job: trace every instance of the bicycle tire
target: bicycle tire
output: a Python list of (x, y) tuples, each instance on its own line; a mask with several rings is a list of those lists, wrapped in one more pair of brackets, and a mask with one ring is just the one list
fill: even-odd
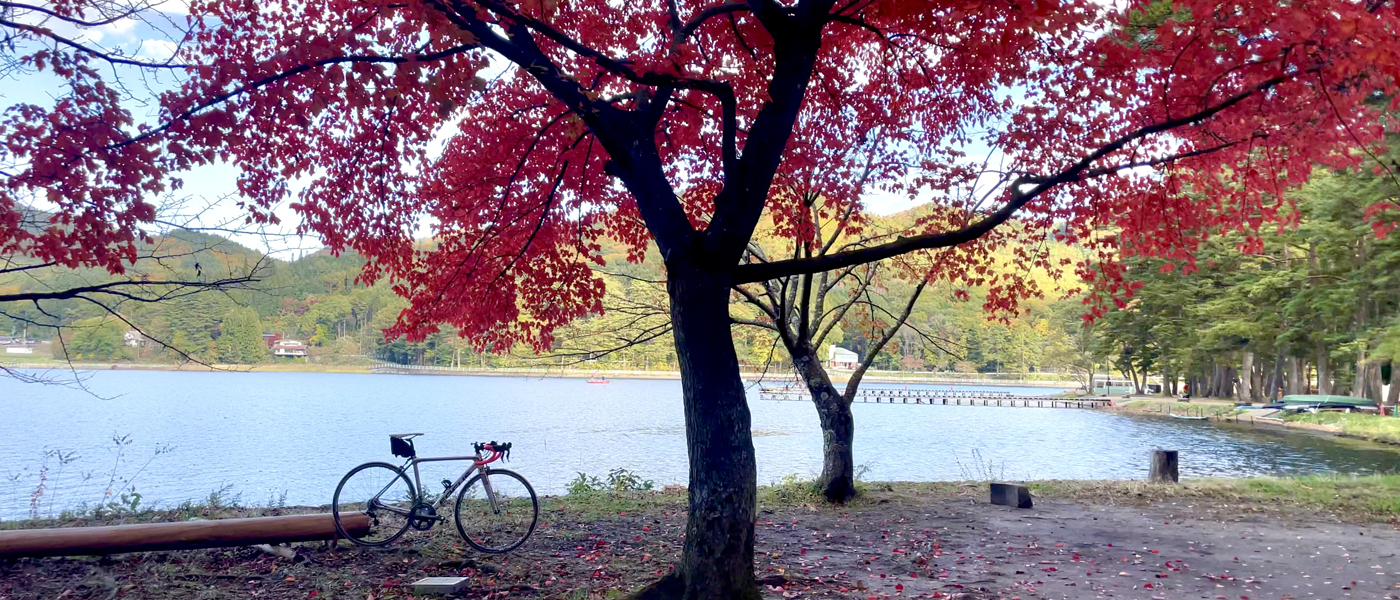
[[(524, 477), (513, 471), (502, 469), (492, 469), (484, 473), (473, 476), (462, 488), (455, 505), (454, 518), (459, 534), (471, 546), (478, 551), (495, 554), (509, 552), (521, 546), (532, 534), (537, 524), (539, 511), (538, 499), (533, 488)], [(492, 506), (487, 516), (486, 504), (478, 504), (474, 507), (465, 504), (470, 501), (485, 502), (484, 485), (480, 483), (484, 474), (491, 479), (493, 491), (499, 495), (513, 491), (517, 497), (513, 498), (507, 495), (506, 500), (509, 504), (507, 511), (522, 516), (528, 512), (528, 526), (522, 522), (516, 523), (512, 529), (525, 529), (518, 539), (512, 539), (519, 533), (507, 530), (503, 527), (487, 527), (484, 532), (473, 526), (473, 535), (467, 532), (468, 527), (463, 523), (463, 516), (476, 517), (500, 516), (500, 511)], [(519, 483), (527, 494), (529, 501), (528, 511), (522, 510), (515, 512), (510, 509), (525, 509), (524, 498), (517, 490), (507, 490), (510, 484), (501, 485), (494, 482), (498, 479), (503, 482), (512, 479)], [(495, 544), (492, 539), (499, 534), (506, 538), (503, 544)]]
[[(359, 465), (347, 473), (338, 485), (333, 498), (332, 511), (337, 532), (340, 536), (358, 545), (375, 547), (387, 545), (401, 537), (409, 528), (411, 520), (404, 514), (401, 525), (388, 516), (398, 513), (386, 512), (382, 523), (373, 510), (366, 511), (358, 507), (351, 506), (352, 502), (342, 502), (342, 495), (347, 485), (357, 474), (372, 469), (387, 469), (394, 475), (384, 487), (385, 491), (401, 480), (407, 491), (408, 501), (404, 506), (410, 511), (417, 500), (417, 494), (412, 482), (403, 470), (392, 464), (381, 462), (370, 462)], [(368, 539), (352, 535), (341, 525), (341, 512), (352, 512), (370, 512), (371, 520), (371, 531), (378, 527), (383, 526), (389, 529), (389, 537), (382, 539)], [(406, 495), (401, 492), (395, 495)]]

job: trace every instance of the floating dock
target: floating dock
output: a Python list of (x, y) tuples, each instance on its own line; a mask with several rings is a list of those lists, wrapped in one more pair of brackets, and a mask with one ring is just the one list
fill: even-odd
[[(1111, 404), (1111, 399), (1065, 399), (1046, 396), (1027, 396), (995, 391), (940, 390), (928, 388), (865, 388), (857, 392), (854, 402), (862, 403), (961, 406), (1017, 407), (1097, 409)], [(782, 401), (811, 401), (811, 395), (805, 387), (795, 386), (760, 387), (759, 400)]]

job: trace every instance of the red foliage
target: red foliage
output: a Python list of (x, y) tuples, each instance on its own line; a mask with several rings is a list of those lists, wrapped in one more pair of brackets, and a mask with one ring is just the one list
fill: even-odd
[[(600, 309), (603, 285), (591, 272), (603, 235), (624, 241), (637, 261), (654, 235), (664, 254), (699, 246), (720, 266), (733, 264), (763, 210), (781, 234), (809, 244), (813, 237), (802, 195), (819, 193), (860, 228), (861, 198), (874, 191), (931, 197), (936, 207), (899, 241), (873, 251), (770, 265), (764, 276), (809, 271), (923, 250), (936, 251), (928, 276), (991, 289), (987, 308), (1004, 310), (1035, 290), (1025, 268), (1059, 272), (1041, 241), (1051, 238), (1084, 246), (1094, 256), (1075, 266), (1097, 299), (1132, 296), (1116, 250), (1163, 257), (1190, 271), (1193, 251), (1212, 233), (1288, 224), (1294, 213), (1281, 192), (1306, 180), (1312, 167), (1371, 168), (1354, 148), (1379, 140), (1378, 112), (1400, 108), (1400, 18), (1392, 1), (1179, 0), (1159, 23), (1128, 19), (1147, 5), (1139, 0), (1120, 12), (1086, 0), (896, 0), (734, 4), (532, 0), (513, 5), (491, 0), (197, 0), (190, 5), (189, 33), (176, 59), (181, 82), (160, 94), (156, 119), (139, 123), (129, 97), (109, 82), (108, 70), (171, 70), (64, 41), (55, 24), (81, 28), (99, 14), (94, 0), (52, 3), (50, 17), (20, 5), (0, 25), (17, 38), (17, 60), (67, 83), (52, 106), (11, 105), (0, 122), (0, 253), (120, 272), (153, 215), (151, 196), (180, 186), (177, 174), (193, 166), (227, 161), (242, 170), (239, 187), (252, 220), (272, 220), (271, 207), (288, 200), (333, 251), (356, 250), (369, 259), (361, 280), (388, 279), (411, 303), (391, 333), (419, 337), (450, 324), (485, 348), (524, 342), (543, 349), (558, 325)], [(20, 208), (26, 203), (55, 212), (47, 227), (25, 226)], [(1002, 247), (1025, 269), (998, 272), (987, 267)], [(795, 88), (801, 108), (793, 121), (782, 116)], [(739, 281), (761, 272), (735, 267)], [(1015, 226), (991, 228), (1014, 215)]]

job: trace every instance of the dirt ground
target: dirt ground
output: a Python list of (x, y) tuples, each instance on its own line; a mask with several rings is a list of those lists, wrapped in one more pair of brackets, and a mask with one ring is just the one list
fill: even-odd
[[(1020, 510), (990, 505), (977, 487), (950, 490), (874, 491), (848, 510), (789, 505), (762, 509), (757, 523), (756, 569), (767, 598), (837, 597), (870, 600), (911, 598), (1014, 599), (1105, 598), (1152, 599), (1400, 599), (1400, 529), (1394, 524), (1348, 524), (1329, 516), (1212, 499), (1173, 499), (1124, 505), (1037, 499), (1034, 509)], [(472, 579), (465, 598), (618, 598), (667, 572), (679, 553), (685, 516), (678, 493), (649, 498), (587, 503), (546, 498), (538, 531), (523, 548), (505, 556), (482, 555), (465, 548), (450, 527), (410, 535), (384, 551), (300, 543), (296, 560), (272, 556), (251, 548), (0, 561), (0, 600), (75, 598), (149, 598), (388, 599), (412, 597), (411, 582), (425, 576), (462, 575)]]

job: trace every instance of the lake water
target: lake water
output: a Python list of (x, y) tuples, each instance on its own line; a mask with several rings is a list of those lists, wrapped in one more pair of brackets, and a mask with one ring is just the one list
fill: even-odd
[[(417, 443), (420, 455), (468, 454), (471, 442), (497, 440), (515, 443), (509, 467), (523, 473), (541, 493), (561, 493), (579, 471), (599, 476), (614, 468), (627, 468), (660, 485), (686, 482), (687, 466), (679, 381), (617, 380), (602, 386), (576, 379), (553, 379), (300, 373), (211, 373), (107, 371), (93, 373), (86, 385), (97, 395), (60, 387), (22, 384), (0, 377), (0, 519), (55, 514), (65, 508), (100, 500), (112, 480), (130, 479), (145, 503), (169, 505), (226, 487), (247, 503), (326, 504), (343, 473), (360, 462), (390, 459), (387, 434), (424, 431)], [(855, 404), (856, 458), (867, 480), (951, 480), (992, 476), (1023, 479), (1144, 477), (1150, 450), (1158, 446), (1182, 451), (1182, 477), (1322, 472), (1400, 471), (1400, 452), (1376, 445), (1332, 438), (1110, 414), (1090, 410)], [(768, 483), (789, 475), (812, 476), (821, 470), (821, 436), (811, 403), (762, 401), (750, 390), (760, 483)], [(1050, 388), (961, 388), (1006, 390), (1021, 394), (1051, 394)], [(423, 476), (432, 483), (446, 475), (441, 464)], [(45, 494), (31, 504), (44, 467)], [(129, 436), (119, 456), (113, 436)], [(71, 456), (66, 465), (53, 452)]]

